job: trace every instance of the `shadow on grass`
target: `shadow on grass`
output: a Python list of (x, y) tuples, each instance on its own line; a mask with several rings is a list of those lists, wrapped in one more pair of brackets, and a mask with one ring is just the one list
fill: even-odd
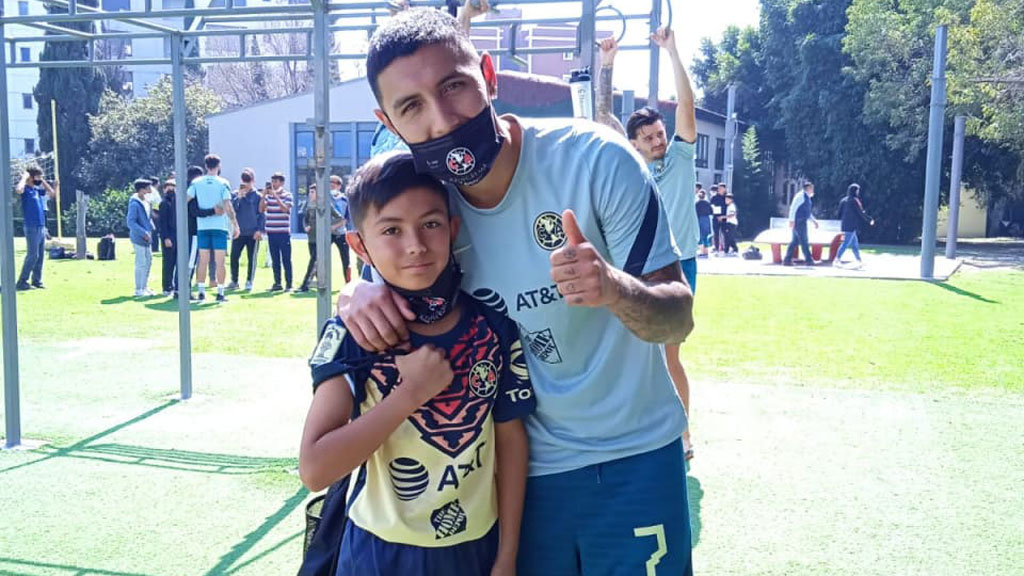
[[(46, 569), (50, 573), (55, 570), (59, 574), (66, 574), (70, 576), (151, 576), (143, 573), (114, 571), (102, 569), (94, 569), (78, 566), (57, 564), (11, 558), (0, 557), (0, 574), (12, 576), (31, 576), (38, 573), (36, 569)], [(31, 573), (27, 572), (11, 572), (3, 565), (11, 565), (23, 567), (27, 569), (33, 569)]]
[(244, 300), (255, 299), (265, 299), (272, 298), (279, 294), (284, 294), (284, 291), (277, 291), (273, 292), (269, 291), (262, 291), (260, 292), (255, 292), (247, 294), (241, 295), (240, 298)]
[(278, 458), (256, 457), (174, 450), (169, 450), (118, 444), (102, 444), (82, 447), (64, 456), (96, 460), (112, 463), (135, 465), (157, 468), (226, 475), (252, 474), (272, 470), (283, 470), (297, 467), (297, 461), (293, 458)]
[(691, 534), (692, 547), (696, 548), (700, 541), (702, 525), (701, 520), (701, 502), (703, 498), (704, 492), (699, 479), (693, 476), (687, 475), (687, 490), (690, 514)]
[(982, 302), (989, 304), (998, 304), (1000, 302), (986, 298), (980, 295), (951, 285), (945, 282), (931, 282), (931, 284), (938, 287), (958, 295), (963, 296)]
[[(253, 548), (283, 520), (302, 504), (309, 493), (304, 487), (300, 487), (292, 496), (288, 498), (276, 512), (270, 516), (259, 526), (249, 533), (227, 553), (221, 557), (220, 561), (205, 574), (205, 576), (217, 576), (229, 574), (265, 555), (282, 546), (294, 536), (277, 545), (256, 558), (251, 559), (244, 564), (233, 568), (233, 565)], [(295, 566), (299, 565), (300, 558), (296, 558)]]
[[(161, 302), (145, 304), (145, 307), (152, 310), (167, 312), (178, 312), (178, 301), (172, 298)], [(217, 308), (217, 303), (212, 301), (202, 302), (195, 301), (190, 303), (189, 307), (191, 312), (197, 312)]]
[(54, 458), (72, 455), (77, 451), (85, 449), (90, 443), (115, 433), (127, 427), (140, 422), (161, 412), (166, 409), (179, 403), (178, 399), (172, 399), (134, 418), (114, 426), (69, 446), (57, 449), (36, 460), (26, 462), (0, 470), (0, 474), (9, 472), (43, 462)]
[(128, 302), (148, 302), (156, 299), (165, 298), (161, 295), (155, 294), (156, 295), (145, 297), (125, 296), (121, 296), (113, 298), (104, 299), (99, 302), (103, 305), (116, 305)]

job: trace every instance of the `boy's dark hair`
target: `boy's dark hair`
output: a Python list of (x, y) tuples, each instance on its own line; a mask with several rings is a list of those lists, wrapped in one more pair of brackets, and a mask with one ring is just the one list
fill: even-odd
[(627, 121), (626, 130), (628, 139), (632, 140), (636, 139), (636, 135), (640, 128), (651, 125), (658, 121), (663, 121), (663, 115), (655, 109), (648, 106), (640, 109), (632, 113)]
[(814, 185), (812, 182), (808, 181), (803, 184), (803, 189), (806, 190), (814, 187)]
[(718, 188), (718, 184), (717, 183), (713, 183), (715, 184), (710, 185), (710, 190), (717, 192)]
[(357, 228), (360, 228), (364, 218), (371, 208), (381, 209), (397, 197), (411, 188), (426, 188), (437, 193), (444, 200), (447, 208), (448, 196), (447, 190), (441, 182), (428, 174), (421, 174), (416, 172), (412, 156), (409, 152), (394, 152), (375, 157), (358, 169), (347, 191), (350, 213)]
[(42, 170), (36, 165), (30, 165), (25, 169), (28, 174), (34, 178), (41, 177), (43, 174)]
[(193, 165), (187, 169), (187, 181), (186, 186), (192, 182), (195, 179), (203, 175), (203, 170), (201, 167)]
[(371, 38), (366, 61), (366, 74), (379, 105), (381, 100), (378, 78), (381, 72), (399, 58), (411, 55), (422, 47), (437, 44), (443, 44), (454, 51), (458, 56), (474, 59), (478, 57), (476, 49), (459, 25), (458, 21), (447, 13), (437, 10), (425, 8), (415, 8), (404, 11), (389, 19), (377, 29)]
[(207, 169), (211, 170), (219, 167), (221, 163), (220, 157), (215, 154), (208, 154), (204, 159), (204, 163)]
[(703, 184), (701, 183), (696, 183), (696, 188), (699, 192), (699, 190), (703, 190)]
[(134, 188), (136, 192), (149, 187), (153, 184), (149, 179), (145, 178), (139, 178), (134, 181)]
[(250, 169), (247, 168), (242, 171), (241, 176), (241, 181), (248, 183), (252, 183), (254, 179), (254, 172)]

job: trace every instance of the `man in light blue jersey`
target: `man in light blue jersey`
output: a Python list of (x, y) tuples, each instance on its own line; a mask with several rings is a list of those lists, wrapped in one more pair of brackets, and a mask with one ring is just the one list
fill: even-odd
[(231, 188), (229, 182), (220, 175), (220, 158), (214, 154), (208, 154), (205, 159), (207, 174), (191, 183), (187, 190), (189, 200), (196, 199), (199, 209), (213, 209), (218, 206), (223, 209), (223, 213), (199, 217), (197, 221), (197, 244), (199, 252), (199, 261), (197, 273), (198, 300), (205, 301), (205, 283), (211, 252), (216, 264), (216, 278), (211, 280), (217, 282), (217, 302), (225, 302), (225, 257), (229, 235), (237, 239), (238, 228), (234, 211), (231, 202)]
[[(655, 566), (659, 574), (691, 574), (691, 548), (681, 436), (686, 415), (667, 371), (662, 343), (683, 341), (692, 329), (692, 295), (683, 278), (665, 214), (652, 176), (637, 153), (622, 139), (590, 122), (569, 119), (535, 120), (495, 115), (490, 102), (498, 88), (491, 57), (478, 55), (455, 19), (435, 10), (413, 9), (390, 19), (374, 33), (367, 60), (368, 78), (379, 103), (378, 118), (408, 145), (418, 170), (441, 178), (453, 186), (452, 204), (463, 223), (455, 250), (465, 274), (462, 286), (474, 296), (517, 322), (534, 382), (538, 411), (525, 421), (530, 435), (530, 462), (517, 573), (548, 576), (645, 572)], [(406, 322), (415, 318), (407, 303), (382, 284), (355, 282), (339, 297), (339, 315), (361, 347), (385, 352), (408, 341)]]
[[(678, 52), (673, 31), (662, 27), (650, 39), (667, 52), (673, 69), (677, 96), (675, 120), (675, 134), (669, 141), (662, 115), (654, 108), (647, 107), (632, 113), (624, 131), (633, 146), (645, 160), (657, 183), (674, 238), (681, 254), (680, 266), (692, 292), (696, 292), (697, 276), (697, 256), (700, 233), (692, 191), (696, 182), (695, 159), (695, 145), (697, 134), (695, 111), (695, 100), (691, 84)], [(615, 38), (608, 38), (601, 42), (601, 67), (596, 112), (598, 120), (621, 132), (623, 128), (611, 110), (614, 61), (618, 48)], [(690, 406), (690, 393), (688, 377), (680, 359), (679, 343), (665, 345), (668, 368), (688, 415)], [(683, 439), (686, 459), (693, 458), (688, 427)]]

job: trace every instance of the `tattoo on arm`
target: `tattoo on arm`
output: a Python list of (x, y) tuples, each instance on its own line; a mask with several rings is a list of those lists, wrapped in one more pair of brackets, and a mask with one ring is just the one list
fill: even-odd
[(601, 66), (599, 74), (599, 78), (598, 91), (596, 97), (596, 120), (623, 134), (624, 132), (623, 127), (617, 118), (613, 115), (613, 91), (612, 86), (613, 66)]
[(618, 271), (618, 283), (621, 298), (609, 308), (636, 336), (648, 342), (669, 343), (683, 342), (693, 329), (692, 307), (693, 299), (690, 289), (682, 275), (680, 264), (673, 264), (636, 279), (624, 272)]

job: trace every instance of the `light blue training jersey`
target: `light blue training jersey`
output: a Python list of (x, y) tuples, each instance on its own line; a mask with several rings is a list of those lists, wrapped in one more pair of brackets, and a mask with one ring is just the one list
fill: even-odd
[(473, 207), (458, 193), (451, 204), (463, 220), (455, 252), (466, 274), (462, 288), (486, 304), (508, 314), (519, 326), (537, 399), (537, 411), (525, 421), (530, 437), (530, 476), (562, 472), (655, 450), (679, 438), (685, 426), (684, 409), (668, 374), (663, 346), (642, 341), (606, 308), (568, 307), (550, 277), (550, 254), (567, 242), (561, 224), (562, 210), (573, 209), (584, 234), (610, 264), (637, 277), (677, 263), (679, 259), (653, 179), (636, 152), (610, 129), (588, 121), (563, 119), (514, 119), (523, 129), (521, 156), (508, 192), (497, 208), (483, 210)]
[(683, 260), (696, 257), (699, 243), (699, 226), (695, 206), (695, 186), (696, 182), (695, 161), (695, 143), (688, 143), (675, 136), (670, 141), (663, 159), (650, 164), (648, 167), (657, 182), (673, 235)]
[[(206, 175), (195, 180), (188, 188), (187, 192), (189, 199), (196, 197), (199, 208), (204, 209), (210, 209), (224, 201), (230, 202), (231, 196), (231, 187), (227, 180), (219, 176)], [(230, 221), (226, 213), (222, 214), (202, 217), (197, 218), (197, 230), (217, 230), (230, 231)]]

